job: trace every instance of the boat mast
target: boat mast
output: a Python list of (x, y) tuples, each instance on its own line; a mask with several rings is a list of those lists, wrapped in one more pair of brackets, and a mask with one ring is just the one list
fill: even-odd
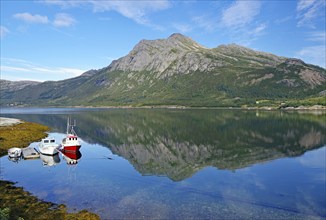
[(68, 116), (67, 122), (67, 126), (66, 133), (68, 136), (69, 132), (70, 120)]
[(73, 124), (72, 124), (70, 119), (68, 116), (67, 123), (67, 135), (70, 134), (76, 135), (76, 134), (73, 127), (76, 126), (76, 121), (75, 119)]

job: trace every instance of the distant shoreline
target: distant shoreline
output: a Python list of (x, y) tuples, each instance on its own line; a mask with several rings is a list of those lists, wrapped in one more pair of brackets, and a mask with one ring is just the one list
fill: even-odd
[(255, 107), (204, 107), (206, 106), (199, 107), (201, 106), (195, 107), (186, 106), (168, 105), (157, 105), (153, 106), (12, 106), (0, 107), (2, 108), (6, 108), (10, 109), (11, 108), (83, 108), (96, 109), (94, 108), (103, 109), (210, 109), (231, 110), (284, 110), (286, 111), (291, 110), (304, 110), (308, 111), (321, 110), (325, 110), (326, 112), (326, 106), (320, 105), (306, 106), (290, 107), (292, 106), (286, 107), (281, 107), (283, 108), (269, 106)]

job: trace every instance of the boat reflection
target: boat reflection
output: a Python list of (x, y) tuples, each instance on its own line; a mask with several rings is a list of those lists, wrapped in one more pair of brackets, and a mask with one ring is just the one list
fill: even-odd
[(14, 162), (14, 163), (18, 163), (21, 159), (21, 157), (12, 157), (8, 156), (8, 160)]
[[(76, 165), (79, 161), (82, 155), (80, 151), (79, 150), (75, 151), (71, 151), (59, 150), (59, 153), (58, 153), (54, 155), (48, 155), (35, 151), (36, 153), (32, 155), (29, 151), (25, 151), (27, 152), (26, 157), (21, 155), (22, 156), (16, 157), (12, 157), (8, 154), (8, 160), (13, 161), (11, 162), (17, 163), (22, 160), (31, 160), (37, 159), (35, 160), (41, 159), (43, 167), (51, 167), (56, 165), (60, 163), (61, 162), (60, 153), (63, 160), (65, 160), (68, 165)], [(23, 150), (28, 150), (33, 149), (31, 148), (26, 148)]]
[[(320, 148), (326, 145), (325, 126), (326, 128), (325, 114), (300, 114), (296, 112), (262, 111), (198, 110), (155, 110), (139, 109), (129, 110), (125, 109), (110, 111), (87, 111), (73, 116), (78, 120), (78, 134), (87, 144), (99, 144), (108, 147), (112, 153), (125, 159), (142, 175), (166, 176), (174, 181), (181, 181), (190, 177), (200, 170), (206, 167), (214, 167), (221, 170), (236, 170), (241, 169), (281, 158), (301, 156), (309, 151)], [(57, 132), (64, 132), (68, 114), (45, 114), (21, 115), (5, 115), (13, 118), (18, 117), (23, 120), (31, 121), (47, 125)], [(78, 162), (80, 152), (70, 153), (64, 153), (67, 164), (74, 164)]]
[(51, 155), (45, 155), (41, 153), (40, 154), (40, 158), (42, 161), (43, 166), (45, 166), (50, 167), (55, 165), (59, 163), (60, 163), (61, 160), (60, 159), (59, 154)]
[(64, 151), (60, 151), (62, 155), (62, 158), (65, 160), (68, 165), (73, 165), (77, 164), (80, 159), (82, 155), (80, 151), (79, 150), (75, 151), (66, 151), (62, 150)]

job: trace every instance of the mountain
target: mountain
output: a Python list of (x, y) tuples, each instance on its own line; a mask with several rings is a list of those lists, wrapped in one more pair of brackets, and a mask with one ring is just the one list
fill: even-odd
[(222, 45), (212, 49), (204, 47), (191, 39), (180, 34), (173, 34), (166, 39), (152, 40), (142, 40), (125, 56), (112, 62), (109, 66), (99, 70), (91, 70), (78, 77), (66, 80), (46, 82), (25, 87), (19, 90), (5, 91), (6, 96), (1, 95), (1, 105), (6, 105), (13, 102), (21, 102), (27, 105), (63, 105), (112, 106), (176, 105), (185, 106), (206, 106), (211, 107), (215, 106), (272, 105), (282, 103), (286, 105), (290, 103), (326, 105), (325, 101), (326, 81), (326, 72), (323, 68), (305, 63), (298, 59), (281, 57), (268, 53), (257, 51), (234, 44)]
[[(23, 89), (26, 87), (39, 84), (41, 82), (31, 81), (12, 81), (0, 79), (0, 93), (1, 99), (6, 99), (11, 96), (11, 94), (15, 93), (15, 92)], [(17, 102), (16, 104), (18, 104)]]
[(0, 91), (8, 91), (8, 92), (21, 90), (22, 89), (26, 87), (26, 86), (35, 85), (39, 84), (41, 82), (33, 81), (14, 81), (4, 80), (0, 79)]

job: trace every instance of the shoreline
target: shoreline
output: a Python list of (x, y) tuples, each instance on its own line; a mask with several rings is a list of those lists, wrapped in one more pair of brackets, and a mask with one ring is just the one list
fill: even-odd
[(24, 123), (25, 122), (19, 119), (12, 118), (0, 117), (0, 127), (12, 126), (13, 125)]
[[(1, 179), (0, 182), (0, 217), (6, 216), (6, 219), (17, 219), (21, 218), (26, 219), (35, 219), (33, 218), (54, 220), (58, 219), (81, 219), (96, 220), (100, 219), (99, 216), (86, 210), (81, 210), (74, 213), (69, 213), (67, 207), (63, 204), (57, 204), (41, 200), (27, 191), (25, 191), (23, 187), (18, 187), (14, 185), (17, 183)], [(0, 157), (5, 156), (7, 152), (6, 148), (10, 148), (14, 145), (3, 144), (8, 140), (8, 134), (14, 136), (18, 134), (33, 132), (33, 134), (26, 140), (25, 136), (16, 142), (14, 142), (19, 147), (27, 146), (31, 143), (36, 141), (48, 135), (46, 132), (50, 130), (49, 127), (35, 123), (29, 122), (14, 118), (8, 118), (0, 117), (0, 141), (1, 145), (0, 152)]]
[(233, 106), (225, 107), (213, 107), (197, 106), (199, 107), (191, 106), (168, 105), (141, 106), (86, 106), (81, 105), (77, 106), (11, 106), (1, 107), (4, 108), (10, 109), (21, 108), (73, 108), (96, 109), (205, 109), (228, 110), (264, 110), (273, 111), (277, 110), (284, 111), (301, 111), (299, 110), (313, 111), (317, 110), (326, 111), (326, 106), (322, 105), (305, 106), (291, 107), (292, 106), (286, 107), (275, 107), (271, 106), (251, 107), (231, 107)]

